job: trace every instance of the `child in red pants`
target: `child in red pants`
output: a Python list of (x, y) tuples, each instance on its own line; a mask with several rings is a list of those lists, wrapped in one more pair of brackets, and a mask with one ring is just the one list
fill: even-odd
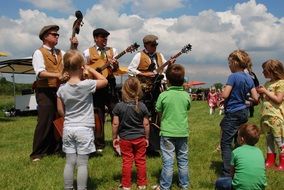
[(131, 179), (132, 165), (134, 160), (137, 170), (137, 184), (139, 190), (146, 189), (147, 182), (146, 171), (146, 147), (148, 146), (149, 130), (149, 121), (148, 119), (149, 113), (144, 103), (140, 102), (139, 99), (141, 98), (142, 92), (140, 83), (138, 79), (134, 77), (129, 77), (125, 82), (122, 88), (122, 100), (124, 101), (118, 103), (113, 110), (113, 119), (112, 128), (113, 146), (115, 147), (119, 145), (121, 150), (122, 160), (122, 179), (121, 190), (130, 190), (131, 186)]

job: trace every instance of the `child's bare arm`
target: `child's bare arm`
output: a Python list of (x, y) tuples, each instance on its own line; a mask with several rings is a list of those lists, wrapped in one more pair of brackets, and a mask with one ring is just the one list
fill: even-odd
[(222, 96), (221, 94), (222, 98), (227, 99), (229, 96), (231, 92), (232, 88), (232, 86), (228, 85), (226, 85), (223, 90), (222, 92)]
[(118, 141), (118, 132), (119, 122), (119, 118), (118, 116), (114, 116), (113, 118), (112, 125), (112, 133), (113, 145), (115, 148), (116, 144), (116, 141)]
[(145, 135), (147, 142), (147, 148), (149, 143), (148, 141), (149, 137), (149, 133), (150, 129), (149, 121), (148, 117), (144, 117), (143, 121), (143, 125), (145, 130)]
[(60, 116), (64, 117), (64, 105), (61, 99), (62, 98), (57, 97), (57, 109)]
[(251, 97), (254, 104), (255, 105), (257, 105), (259, 102), (259, 96), (256, 90), (256, 88), (252, 88), (254, 89), (251, 89)]
[(259, 86), (257, 89), (257, 92), (261, 94), (263, 94), (272, 101), (277, 104), (278, 104), (282, 103), (284, 96), (284, 92), (277, 92), (275, 93), (270, 91), (263, 86)]
[(93, 75), (97, 82), (96, 87), (98, 89), (100, 89), (106, 86), (108, 83), (107, 79), (101, 74), (91, 67), (87, 65), (84, 65), (84, 67), (87, 71), (88, 72), (92, 75)]

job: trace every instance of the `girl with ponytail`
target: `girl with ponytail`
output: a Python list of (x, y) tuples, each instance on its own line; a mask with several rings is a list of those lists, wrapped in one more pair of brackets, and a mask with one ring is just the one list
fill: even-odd
[(131, 188), (131, 179), (132, 165), (134, 160), (137, 169), (137, 181), (138, 189), (146, 189), (147, 182), (146, 171), (146, 149), (149, 143), (148, 141), (149, 135), (149, 113), (144, 103), (143, 104), (140, 100), (142, 93), (141, 85), (138, 79), (134, 77), (129, 77), (124, 83), (122, 90), (122, 101), (117, 104), (113, 110), (113, 116), (112, 130), (113, 144), (114, 148), (120, 147), (122, 158), (122, 178), (120, 188), (124, 190), (127, 190)]

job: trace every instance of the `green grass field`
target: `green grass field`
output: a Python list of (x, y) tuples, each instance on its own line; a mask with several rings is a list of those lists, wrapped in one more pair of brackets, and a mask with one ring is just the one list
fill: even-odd
[[(31, 162), (28, 155), (31, 153), (33, 136), (34, 129), (36, 125), (36, 117), (20, 117), (8, 118), (4, 117), (1, 111), (0, 118), (0, 190), (55, 190), (63, 189), (63, 171), (65, 160), (63, 157), (55, 156), (46, 157), (38, 162)], [(219, 123), (222, 117), (218, 115), (209, 115), (206, 102), (198, 101), (193, 101), (190, 113), (190, 126), (189, 149), (189, 167), (191, 184), (190, 189), (199, 190), (214, 189), (214, 183), (220, 174), (221, 162), (220, 152), (214, 151), (219, 141)], [(89, 189), (108, 190), (115, 190), (119, 186), (121, 175), (121, 158), (114, 156), (111, 146), (111, 126), (109, 120), (106, 127), (106, 136), (108, 144), (102, 156), (92, 157), (89, 162), (89, 178), (88, 183)], [(149, 183), (149, 187), (157, 183), (161, 169), (161, 159), (158, 157), (154, 158), (147, 158), (147, 174)], [(267, 171), (268, 185), (267, 189), (271, 190), (284, 189), (284, 172)], [(13, 97), (1, 96), (0, 108), (2, 109), (13, 104)], [(250, 119), (251, 123), (259, 124), (259, 117), (258, 108), (256, 108), (255, 117)], [(265, 152), (265, 145), (264, 136), (261, 136), (260, 142), (257, 145)], [(173, 190), (178, 189), (177, 184), (177, 173), (175, 169), (173, 184)], [(136, 189), (135, 180), (133, 176), (133, 189)], [(135, 174), (135, 169), (132, 173)]]

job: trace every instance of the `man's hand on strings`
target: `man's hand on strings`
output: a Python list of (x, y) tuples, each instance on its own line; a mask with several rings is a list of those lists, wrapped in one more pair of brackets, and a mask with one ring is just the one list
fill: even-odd
[(118, 63), (117, 59), (113, 58), (108, 60), (112, 66), (112, 70), (115, 71), (119, 68), (119, 61)]

